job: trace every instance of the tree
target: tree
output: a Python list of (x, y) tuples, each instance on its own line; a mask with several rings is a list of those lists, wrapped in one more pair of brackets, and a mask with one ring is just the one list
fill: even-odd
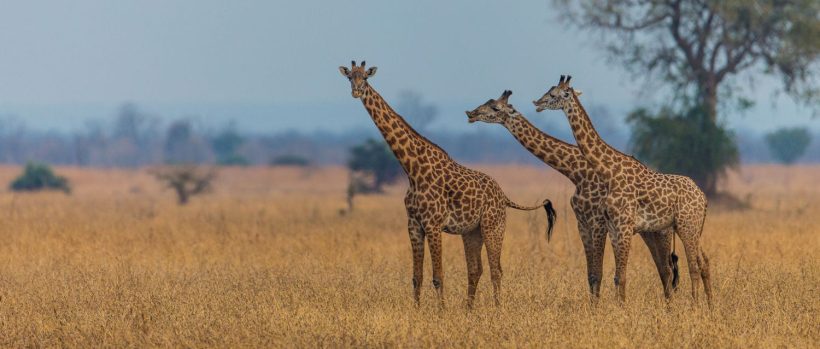
[(771, 153), (777, 161), (787, 165), (792, 164), (801, 156), (804, 154), (811, 141), (811, 136), (807, 128), (803, 127), (796, 127), (794, 128), (782, 128), (776, 131), (766, 134), (765, 139)]
[(207, 157), (207, 153), (206, 146), (199, 137), (195, 135), (191, 121), (182, 119), (175, 121), (168, 127), (164, 148), (164, 152), (165, 162), (171, 164), (183, 164), (200, 163), (205, 161)]
[(206, 169), (193, 165), (180, 165), (151, 170), (151, 172), (157, 180), (174, 190), (177, 195), (179, 205), (183, 205), (187, 204), (191, 196), (198, 195), (209, 191), (212, 187), (212, 182), (216, 176), (216, 172), (212, 169)]
[(424, 102), (421, 95), (412, 91), (402, 91), (399, 95), (398, 102), (396, 105), (396, 111), (400, 114), (415, 128), (422, 131), (434, 121), (438, 113), (438, 110), (436, 106), (432, 104), (428, 104)]
[(248, 165), (248, 160), (244, 157), (238, 154), (239, 148), (244, 144), (245, 140), (238, 132), (234, 124), (231, 124), (226, 127), (216, 136), (211, 139), (211, 146), (216, 156), (217, 165)]
[(11, 183), (10, 188), (13, 191), (36, 191), (52, 189), (62, 191), (66, 193), (70, 193), (70, 189), (68, 181), (65, 177), (55, 175), (53, 171), (48, 165), (30, 162), (25, 167), (24, 172)]
[(398, 161), (385, 143), (371, 138), (360, 145), (355, 146), (350, 149), (350, 156), (348, 162), (348, 167), (351, 171), (363, 173), (372, 177), (372, 183), (368, 191), (378, 192), (382, 192), (383, 185), (395, 182), (401, 175), (402, 169)]
[[(744, 107), (752, 103), (743, 97), (738, 79), (731, 79), (745, 72), (757, 71), (782, 78), (782, 89), (798, 101), (815, 106), (820, 96), (813, 74), (820, 54), (820, 2), (813, 0), (761, 0), (755, 1), (733, 0), (724, 1), (708, 0), (598, 0), (578, 2), (569, 0), (553, 0), (569, 22), (579, 27), (600, 33), (606, 39), (601, 41), (613, 62), (623, 64), (633, 75), (647, 79), (658, 78), (669, 85), (671, 93), (682, 110), (702, 109), (705, 122), (698, 123), (709, 130), (717, 127), (719, 98), (733, 95)], [(698, 183), (708, 195), (716, 193), (716, 178), (728, 163)]]
[[(660, 171), (667, 173), (687, 174), (698, 183), (705, 183), (705, 187), (712, 187), (716, 184), (712, 182), (724, 175), (727, 167), (734, 167), (739, 163), (738, 150), (732, 133), (717, 125), (708, 122), (700, 108), (694, 108), (682, 115), (669, 108), (663, 108), (655, 115), (644, 109), (639, 109), (630, 113), (627, 119), (633, 126), (630, 144), (638, 159), (652, 165)], [(669, 156), (669, 154), (685, 154), (685, 156)]]
[(105, 151), (108, 156), (115, 165), (134, 167), (141, 165), (154, 160), (153, 153), (149, 150), (154, 139), (154, 136), (158, 134), (158, 130), (159, 122), (157, 118), (149, 115), (140, 110), (135, 104), (129, 103), (125, 103), (120, 108), (115, 118), (111, 135), (112, 139), (106, 146)]

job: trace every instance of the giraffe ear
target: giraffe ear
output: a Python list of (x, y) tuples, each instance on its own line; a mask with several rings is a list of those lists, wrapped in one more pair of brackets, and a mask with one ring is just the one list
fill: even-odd
[(583, 92), (581, 90), (573, 89), (575, 95), (578, 96), (582, 95)]
[(350, 71), (347, 67), (341, 66), (340, 65), (339, 70), (343, 76), (348, 77), (349, 77)]
[(370, 77), (374, 76), (376, 74), (377, 68), (378, 67), (372, 66), (374, 67), (370, 67), (367, 71), (367, 76)]

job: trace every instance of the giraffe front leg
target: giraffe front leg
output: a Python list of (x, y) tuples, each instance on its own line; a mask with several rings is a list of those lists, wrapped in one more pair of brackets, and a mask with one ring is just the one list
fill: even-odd
[[(600, 287), (600, 270), (602, 266), (602, 259), (600, 258), (596, 258), (596, 249), (597, 247), (595, 241), (596, 237), (595, 234), (594, 223), (585, 219), (582, 215), (576, 214), (578, 218), (578, 230), (583, 245), (587, 266), (587, 278), (590, 294), (590, 299), (592, 303), (597, 303)], [(601, 263), (597, 263), (599, 259)]]
[(444, 275), (442, 263), (442, 230), (438, 227), (427, 232), (426, 236), (431, 255), (433, 279), (432, 282), (438, 296), (440, 308), (444, 308), (445, 304), (444, 299), (444, 287), (443, 283)]
[(482, 274), (481, 250), (483, 246), (483, 239), (480, 230), (477, 229), (465, 235), (462, 235), (467, 265), (468, 277), (467, 300), (466, 308), (472, 309), (479, 280)]
[(412, 249), (413, 265), (413, 277), (412, 281), (413, 287), (413, 294), (414, 300), (417, 306), (420, 304), (420, 299), (421, 287), (423, 280), (424, 244), (424, 233), (420, 225), (415, 220), (411, 218), (408, 224), (409, 235)]
[(631, 243), (631, 239), (633, 232), (634, 226), (628, 215), (622, 214), (611, 215), (612, 219), (610, 224), (611, 238), (613, 249), (615, 255), (616, 269), (614, 281), (620, 302), (623, 304), (626, 299), (626, 286), (627, 282), (626, 275)]
[(606, 228), (603, 222), (601, 222), (590, 228), (591, 249), (590, 247), (591, 258), (588, 256), (588, 279), (590, 290), (593, 300), (597, 302), (600, 297), (600, 293), (603, 271), (603, 259), (605, 250), (606, 236)]

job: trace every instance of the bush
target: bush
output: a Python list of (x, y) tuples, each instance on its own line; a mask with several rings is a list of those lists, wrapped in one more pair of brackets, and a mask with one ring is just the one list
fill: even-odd
[(350, 149), (350, 157), (348, 162), (348, 166), (351, 171), (360, 172), (373, 178), (370, 187), (366, 191), (381, 192), (383, 185), (395, 182), (403, 172), (400, 164), (385, 142), (369, 139), (364, 143)]
[(682, 174), (691, 177), (707, 195), (712, 196), (717, 192), (717, 181), (730, 168), (736, 166), (739, 162), (738, 150), (732, 133), (721, 126), (708, 121), (708, 117), (702, 108), (695, 107), (682, 114), (677, 113), (667, 108), (663, 108), (655, 115), (643, 108), (631, 112), (627, 119), (632, 126), (631, 147), (638, 159), (664, 173)]
[(269, 163), (273, 166), (302, 166), (302, 167), (310, 165), (310, 161), (306, 158), (301, 156), (288, 154), (286, 155), (281, 155), (273, 158)]
[(804, 154), (811, 141), (811, 136), (808, 130), (804, 127), (797, 127), (795, 128), (783, 128), (766, 135), (765, 140), (773, 157), (779, 162), (785, 164), (793, 164), (798, 158)]
[(51, 168), (45, 164), (34, 163), (30, 162), (25, 167), (23, 174), (17, 178), (11, 183), (10, 188), (13, 191), (29, 191), (52, 190), (59, 190), (70, 194), (70, 189), (68, 181), (65, 177), (55, 175)]

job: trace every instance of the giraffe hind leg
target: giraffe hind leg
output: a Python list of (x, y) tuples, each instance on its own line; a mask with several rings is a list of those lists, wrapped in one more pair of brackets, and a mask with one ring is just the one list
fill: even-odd
[(494, 299), (496, 306), (500, 305), (501, 293), (501, 282), (503, 274), (500, 260), (505, 226), (505, 214), (503, 207), (500, 212), (488, 213), (488, 216), (483, 218), (481, 224), (481, 232), (487, 252), (490, 271), (494, 292)]
[(670, 237), (673, 233), (671, 228), (660, 232), (641, 232), (640, 235), (649, 249), (658, 272), (664, 292), (665, 299), (670, 299), (672, 295), (674, 274), (673, 264), (670, 263), (671, 245)]
[(701, 276), (704, 286), (704, 291), (706, 295), (708, 305), (711, 307), (712, 305), (712, 297), (711, 280), (709, 260), (701, 248), (700, 253), (699, 263), (701, 268)]

